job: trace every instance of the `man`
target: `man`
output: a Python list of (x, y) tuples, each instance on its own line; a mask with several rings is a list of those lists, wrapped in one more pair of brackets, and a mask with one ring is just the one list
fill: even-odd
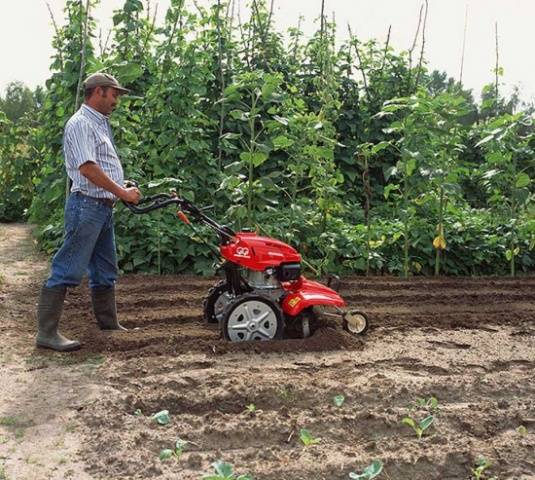
[(142, 194), (136, 187), (124, 188), (123, 170), (117, 154), (108, 118), (118, 103), (120, 95), (127, 92), (113, 76), (103, 73), (96, 73), (87, 78), (85, 85), (85, 102), (66, 124), (63, 140), (63, 148), (67, 173), (72, 182), (71, 192), (65, 207), (65, 228), (63, 244), (52, 260), (50, 276), (42, 288), (37, 311), (38, 323), (37, 345), (59, 351), (72, 351), (80, 348), (80, 342), (66, 338), (57, 332), (67, 288), (80, 285), (84, 273), (88, 272), (94, 314), (101, 329), (114, 330), (126, 330), (117, 320), (115, 296), (115, 282), (117, 278), (117, 265), (113, 221), (113, 207), (118, 198), (137, 205)]

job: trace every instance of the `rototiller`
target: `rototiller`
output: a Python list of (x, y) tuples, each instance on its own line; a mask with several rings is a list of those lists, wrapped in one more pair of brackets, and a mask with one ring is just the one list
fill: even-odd
[(304, 337), (309, 336), (318, 314), (339, 318), (347, 331), (354, 334), (364, 334), (368, 327), (367, 317), (361, 312), (344, 309), (346, 304), (339, 294), (329, 286), (306, 279), (301, 273), (301, 257), (295, 249), (279, 240), (260, 236), (250, 231), (235, 232), (227, 226), (220, 225), (188, 200), (179, 197), (174, 193), (161, 193), (142, 198), (138, 205), (125, 204), (133, 213), (142, 214), (171, 205), (179, 205), (178, 217), (196, 231), (186, 214), (215, 231), (219, 237), (219, 253), (209, 244), (219, 261), (222, 256), (225, 261), (220, 268), (224, 273), (224, 278), (210, 289), (204, 301), (204, 320), (209, 323), (218, 323), (225, 339), (234, 342), (254, 340), (270, 340), (282, 338), (285, 328), (296, 330)]

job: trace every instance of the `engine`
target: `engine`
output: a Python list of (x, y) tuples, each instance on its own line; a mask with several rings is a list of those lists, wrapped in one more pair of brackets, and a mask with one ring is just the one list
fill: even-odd
[(300, 279), (301, 272), (300, 263), (290, 263), (281, 265), (277, 267), (269, 267), (262, 271), (258, 271), (247, 269), (242, 269), (242, 276), (247, 283), (253, 290), (257, 294), (265, 296), (276, 302), (278, 302), (285, 291), (281, 283)]

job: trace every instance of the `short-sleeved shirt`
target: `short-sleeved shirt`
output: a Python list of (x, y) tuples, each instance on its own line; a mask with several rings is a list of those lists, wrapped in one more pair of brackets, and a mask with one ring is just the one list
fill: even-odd
[(63, 138), (63, 148), (67, 173), (72, 182), (71, 192), (79, 192), (92, 197), (117, 199), (112, 193), (94, 184), (81, 174), (79, 170), (80, 166), (87, 162), (96, 163), (113, 181), (122, 186), (124, 182), (124, 173), (117, 152), (108, 118), (104, 115), (84, 103), (79, 110), (70, 118), (66, 125)]

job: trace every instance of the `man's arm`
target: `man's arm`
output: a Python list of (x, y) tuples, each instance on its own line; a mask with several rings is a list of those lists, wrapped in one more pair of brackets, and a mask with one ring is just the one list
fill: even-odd
[(95, 185), (106, 190), (128, 203), (132, 203), (136, 204), (140, 201), (141, 194), (138, 188), (134, 187), (128, 188), (124, 188), (116, 183), (110, 178), (106, 174), (96, 163), (90, 162), (86, 162), (79, 167), (80, 173)]

